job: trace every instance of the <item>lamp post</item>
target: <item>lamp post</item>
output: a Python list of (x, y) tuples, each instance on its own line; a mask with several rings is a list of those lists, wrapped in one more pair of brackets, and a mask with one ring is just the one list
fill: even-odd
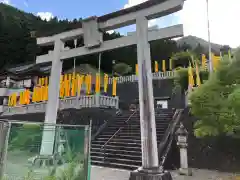
[(190, 169), (188, 167), (188, 159), (187, 150), (188, 142), (187, 144), (188, 133), (186, 129), (185, 128), (181, 122), (179, 129), (176, 132), (176, 137), (177, 145), (179, 146), (180, 152), (180, 165), (179, 174), (182, 175), (188, 175), (188, 176), (192, 175), (192, 173)]
[(209, 62), (209, 71), (212, 72), (213, 72), (212, 57), (212, 51), (211, 42), (210, 31), (210, 27), (209, 12), (209, 0), (206, 0), (207, 14), (207, 21), (208, 35), (208, 41), (209, 55), (209, 59), (208, 57), (209, 61), (208, 64)]

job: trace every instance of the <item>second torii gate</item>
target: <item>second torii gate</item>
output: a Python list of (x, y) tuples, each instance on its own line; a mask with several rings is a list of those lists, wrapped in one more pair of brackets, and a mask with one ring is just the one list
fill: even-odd
[[(60, 77), (62, 69), (62, 61), (71, 58), (101, 52), (137, 44), (137, 54), (139, 70), (138, 78), (139, 92), (140, 116), (142, 151), (142, 170), (137, 173), (133, 173), (132, 178), (137, 178), (141, 176), (152, 178), (156, 176), (157, 179), (161, 179), (163, 172), (159, 170), (157, 143), (156, 135), (155, 114), (154, 109), (153, 94), (151, 66), (150, 47), (149, 41), (172, 38), (183, 36), (183, 25), (177, 25), (161, 29), (148, 31), (148, 20), (168, 15), (173, 13), (182, 9), (184, 0), (149, 0), (149, 1), (133, 7), (125, 9), (99, 17), (93, 17), (83, 20), (81, 28), (47, 37), (39, 38), (37, 40), (37, 44), (41, 46), (54, 45), (54, 51), (48, 55), (37, 56), (36, 63), (52, 62), (51, 73), (49, 87), (49, 97), (45, 117), (45, 123), (56, 123), (59, 99), (58, 91), (60, 87)], [(102, 32), (130, 25), (132, 24), (136, 24), (136, 33), (131, 35), (108, 41), (103, 41), (103, 34)], [(46, 130), (43, 134), (41, 150), (40, 154), (45, 155), (52, 155), (54, 144), (54, 133)], [(80, 47), (68, 50), (64, 50), (64, 42), (78, 38), (78, 37), (83, 36), (84, 40), (84, 47)]]

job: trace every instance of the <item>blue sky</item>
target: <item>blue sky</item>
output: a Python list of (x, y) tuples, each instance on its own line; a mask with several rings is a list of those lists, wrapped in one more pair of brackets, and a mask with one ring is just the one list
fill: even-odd
[[(71, 20), (75, 18), (84, 18), (95, 15), (99, 16), (116, 11), (123, 8), (127, 6), (131, 6), (144, 1), (145, 0), (67, 0), (12, 0), (1, 0), (20, 9), (35, 14), (41, 13), (42, 16), (51, 15), (56, 16), (60, 19), (69, 19)], [(174, 25), (178, 23), (178, 17), (172, 15), (165, 18), (163, 18), (150, 22), (150, 25), (154, 25), (158, 24), (161, 27), (165, 27), (170, 25)], [(124, 33), (131, 31), (135, 31), (135, 26), (130, 26), (119, 30), (119, 32)]]
[(117, 10), (124, 7), (123, 6), (127, 3), (127, 0), (24, 0), (11, 0), (11, 3), (15, 5), (17, 7), (25, 11), (36, 13), (41, 12), (50, 12), (55, 16), (60, 17), (58, 18), (64, 19), (66, 18), (71, 19), (83, 17), (83, 18), (94, 15), (98, 15), (97, 16)]

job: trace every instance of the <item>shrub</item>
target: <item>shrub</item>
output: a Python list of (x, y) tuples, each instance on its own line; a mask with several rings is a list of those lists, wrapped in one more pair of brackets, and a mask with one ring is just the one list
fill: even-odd
[(195, 124), (195, 135), (199, 137), (210, 136), (226, 135), (230, 135), (234, 137), (238, 137), (238, 135), (240, 124), (240, 115), (239, 111), (240, 105), (239, 101), (240, 99), (240, 59), (230, 60), (226, 59), (221, 62), (219, 67), (204, 84), (193, 91), (190, 96), (191, 104), (191, 111), (199, 120)]

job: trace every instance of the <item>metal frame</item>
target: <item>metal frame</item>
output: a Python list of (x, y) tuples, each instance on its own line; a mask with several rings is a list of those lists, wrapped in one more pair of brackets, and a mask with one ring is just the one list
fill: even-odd
[(1, 149), (0, 156), (0, 179), (3, 179), (4, 175), (5, 168), (6, 164), (5, 161), (6, 161), (8, 145), (8, 141), (10, 133), (11, 123), (7, 121), (3, 120), (5, 121), (0, 121), (1, 126), (3, 126), (1, 130), (3, 131), (1, 132), (0, 133), (0, 151)]
[[(24, 121), (14, 120), (0, 119), (0, 123), (6, 124), (9, 125), (5, 127), (8, 129), (2, 129), (6, 131), (8, 131), (4, 133), (5, 138), (3, 137), (5, 140), (3, 143), (3, 147), (1, 146), (2, 144), (0, 144), (0, 147), (4, 149), (3, 152), (0, 153), (0, 161), (3, 161), (1, 162), (0, 163), (0, 179), (2, 179), (4, 175), (4, 172), (6, 163), (4, 163), (6, 159), (7, 155), (7, 151), (9, 139), (10, 131), (13, 124), (18, 124), (25, 125), (23, 124), (36, 125), (41, 125), (44, 127), (48, 126), (46, 127), (51, 128), (52, 126), (54, 131), (56, 127), (77, 127), (84, 128), (84, 158), (85, 156), (84, 163), (84, 170), (88, 170), (89, 157), (90, 153), (90, 148), (91, 140), (90, 142), (91, 136), (91, 123), (88, 125), (78, 125), (60, 124), (45, 123), (39, 122), (34, 122)], [(88, 180), (88, 172), (85, 172), (85, 180)]]

